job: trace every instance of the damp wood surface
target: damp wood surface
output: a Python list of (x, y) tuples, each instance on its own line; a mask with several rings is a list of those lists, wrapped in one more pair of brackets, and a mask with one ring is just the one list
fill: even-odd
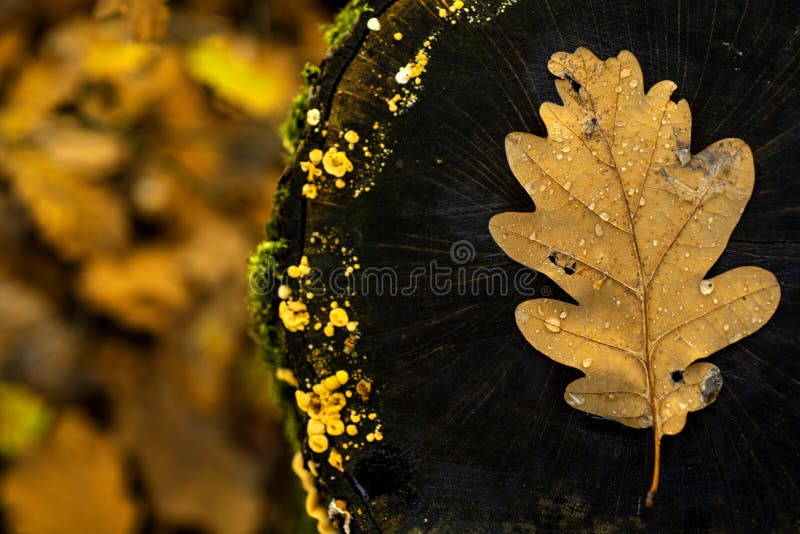
[[(714, 354), (711, 360), (725, 380), (716, 402), (689, 416), (681, 433), (663, 441), (661, 484), (655, 507), (643, 507), (653, 462), (652, 434), (573, 410), (564, 400), (564, 390), (584, 373), (555, 363), (530, 346), (514, 322), (516, 306), (532, 297), (516, 289), (459, 291), (455, 273), (451, 292), (434, 291), (423, 276), (414, 294), (354, 294), (347, 300), (347, 322), (335, 323), (329, 297), (307, 300), (308, 325), (286, 333), (286, 362), (305, 391), (341, 370), (369, 380), (372, 390), (364, 409), (380, 420), (382, 440), (370, 442), (331, 461), (331, 447), (340, 453), (347, 434), (328, 436), (324, 453), (309, 449), (305, 413), (298, 409), (298, 435), (307, 459), (319, 465), (316, 482), (323, 504), (333, 499), (346, 503), (353, 532), (531, 531), (552, 529), (725, 531), (794, 530), (800, 526), (797, 451), (800, 446), (797, 319), (799, 234), (795, 220), (800, 189), (799, 14), (790, 5), (704, 2), (518, 2), (485, 2), (441, 15), (444, 2), (422, 1), (373, 2), (323, 65), (320, 84), (311, 88), (310, 109), (320, 110), (319, 124), (308, 126), (283, 183), (289, 194), (280, 208), (275, 228), (288, 242), (284, 265), (302, 265), (302, 258), (323, 273), (350, 268), (354, 281), (368, 268), (394, 268), (401, 288), (431, 261), (468, 273), (498, 267), (513, 283), (529, 271), (504, 253), (489, 234), (489, 219), (501, 212), (532, 212), (531, 201), (507, 163), (504, 139), (512, 131), (547, 137), (539, 108), (543, 102), (561, 102), (546, 63), (554, 53), (585, 47), (603, 59), (631, 50), (642, 67), (644, 90), (665, 79), (677, 84), (671, 101), (685, 99), (692, 112), (690, 154), (695, 156), (720, 139), (740, 138), (750, 147), (754, 167), (753, 194), (725, 249), (705, 279), (751, 264), (772, 272), (780, 283), (781, 302), (773, 318), (761, 330)], [(555, 282), (539, 274), (525, 289), (574, 306), (575, 302)], [(310, 182), (308, 163), (324, 155), (316, 165), (325, 171)], [(454, 261), (453, 243), (468, 243), (466, 256)]]

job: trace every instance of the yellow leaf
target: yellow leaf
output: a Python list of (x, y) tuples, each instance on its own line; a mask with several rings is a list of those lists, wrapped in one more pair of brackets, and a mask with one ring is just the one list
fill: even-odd
[(223, 36), (217, 35), (204, 39), (188, 52), (187, 59), (188, 69), (192, 76), (211, 87), (220, 98), (240, 107), (257, 117), (263, 118), (276, 109), (284, 107), (286, 96), (289, 90), (289, 84), (284, 76), (276, 74), (275, 62), (280, 66), (281, 58), (277, 56), (271, 58), (272, 68), (267, 68), (268, 63), (262, 59), (257, 61), (255, 55), (242, 44), (238, 47), (229, 39)]
[(115, 42), (107, 43), (97, 42), (90, 47), (84, 60), (84, 71), (89, 78), (114, 78), (135, 73), (150, 62), (154, 54), (154, 49), (145, 44), (133, 42)]
[(170, 328), (178, 315), (190, 302), (190, 296), (181, 267), (174, 252), (166, 247), (137, 250), (123, 258), (98, 258), (86, 264), (78, 284), (81, 297), (97, 309), (112, 316), (122, 324), (135, 328), (158, 332)]
[(88, 183), (55, 163), (43, 152), (27, 149), (6, 152), (2, 164), (9, 172), (14, 189), (30, 211), (43, 237), (66, 259), (74, 260), (98, 253), (118, 251), (127, 243), (129, 229), (125, 211), (120, 199), (101, 187)]
[(101, 534), (133, 534), (137, 513), (127, 493), (119, 450), (109, 438), (99, 435), (78, 415), (67, 411), (60, 419), (50, 439), (7, 473), (0, 489), (13, 532), (28, 534), (60, 534), (64, 533)]
[(569, 406), (637, 428), (653, 427), (655, 443), (654, 477), (646, 503), (652, 505), (660, 474), (660, 439), (682, 431), (688, 412), (702, 409), (715, 400), (723, 384), (719, 369), (710, 363), (693, 363), (758, 330), (774, 313), (780, 297), (779, 283), (771, 273), (757, 267), (741, 267), (707, 280), (704, 276), (720, 256), (751, 195), (755, 174), (750, 148), (740, 139), (722, 139), (692, 157), (690, 150), (690, 110), (686, 101), (671, 102), (675, 83), (663, 80), (645, 93), (640, 65), (629, 51), (602, 62), (588, 50), (580, 48), (574, 53), (553, 54), (548, 66), (564, 105), (544, 103), (539, 111), (549, 133), (546, 139), (525, 133), (511, 133), (505, 142), (510, 168), (537, 205), (534, 213), (501, 213), (490, 220), (491, 235), (510, 257), (549, 276), (578, 302), (578, 306), (545, 298), (523, 302), (516, 311), (516, 322), (529, 343), (555, 361), (581, 370), (586, 376), (568, 385), (565, 398)]
[(19, 140), (37, 127), (57, 105), (65, 101), (74, 91), (77, 86), (78, 78), (76, 72), (67, 66), (46, 60), (40, 60), (26, 66), (24, 70), (11, 89), (7, 99), (7, 104), (0, 114), (0, 135), (13, 140)]

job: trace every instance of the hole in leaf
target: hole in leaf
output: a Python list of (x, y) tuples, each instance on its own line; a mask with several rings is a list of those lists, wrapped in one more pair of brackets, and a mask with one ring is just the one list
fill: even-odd
[(576, 272), (577, 262), (573, 261), (571, 264), (561, 263), (560, 264), (558, 256), (556, 252), (549, 254), (548, 258), (552, 263), (562, 269), (566, 275), (572, 275)]
[(569, 81), (573, 90), (576, 94), (579, 94), (581, 88), (581, 84), (574, 79), (573, 77), (568, 74), (567, 73), (567, 78)]
[(673, 382), (677, 383), (683, 381), (683, 371), (678, 370), (671, 372), (671, 377), (673, 381)]

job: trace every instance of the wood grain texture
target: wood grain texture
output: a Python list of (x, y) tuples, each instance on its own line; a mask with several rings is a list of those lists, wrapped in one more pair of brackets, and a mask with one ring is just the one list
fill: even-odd
[[(352, 527), (359, 532), (405, 532), (415, 527), (436, 532), (523, 532), (555, 529), (725, 531), (791, 531), (800, 528), (799, 504), (800, 348), (797, 335), (800, 228), (796, 221), (800, 188), (800, 10), (786, 2), (657, 2), (565, 0), (519, 0), (489, 23), (444, 25), (434, 43), (417, 104), (394, 119), (375, 95), (375, 71), (391, 78), (435, 27), (437, 2), (402, 1), (373, 3), (385, 35), (369, 34), (362, 18), (347, 41), (324, 63), (322, 81), (312, 97), (333, 129), (348, 128), (368, 132), (375, 120), (385, 122), (393, 151), (371, 190), (355, 200), (347, 191), (307, 202), (299, 195), (306, 176), (294, 167), (284, 177), (291, 194), (281, 208), (279, 229), (289, 240), (294, 260), (306, 252), (309, 233), (341, 227), (363, 266), (396, 268), (404, 281), (414, 268), (435, 261), (452, 267), (450, 245), (464, 239), (474, 245), (475, 255), (465, 268), (499, 267), (512, 277), (525, 270), (501, 252), (489, 235), (487, 222), (494, 213), (530, 210), (530, 201), (506, 165), (504, 137), (513, 130), (546, 135), (537, 108), (544, 101), (559, 102), (545, 64), (552, 53), (586, 46), (603, 59), (625, 49), (637, 54), (648, 86), (665, 78), (679, 85), (672, 100), (687, 99), (692, 110), (692, 153), (698, 152), (719, 138), (742, 137), (753, 150), (756, 173), (754, 194), (726, 249), (709, 276), (743, 265), (757, 265), (773, 272), (781, 284), (783, 299), (772, 321), (759, 332), (717, 353), (711, 361), (720, 368), (726, 382), (716, 403), (690, 417), (682, 434), (664, 440), (662, 483), (656, 507), (646, 511), (641, 504), (650, 479), (651, 435), (572, 410), (562, 399), (565, 386), (581, 375), (544, 358), (528, 345), (514, 324), (514, 307), (531, 297), (516, 292), (438, 295), (424, 288), (410, 296), (363, 295), (353, 302), (363, 336), (357, 348), (366, 358), (360, 365), (375, 382), (374, 402), (382, 417), (385, 440), (354, 454), (343, 475), (323, 464), (320, 490), (364, 510)], [(298, 375), (316, 379), (304, 349), (317, 333), (289, 334), (289, 357)], [(554, 298), (568, 298), (550, 281), (539, 275), (532, 286), (539, 296), (546, 287)], [(337, 267), (335, 257), (320, 252), (308, 259), (323, 270)], [(299, 156), (325, 143), (318, 134), (308, 132)], [(396, 28), (405, 33), (402, 42), (386, 40)], [(356, 175), (365, 162), (354, 156)]]

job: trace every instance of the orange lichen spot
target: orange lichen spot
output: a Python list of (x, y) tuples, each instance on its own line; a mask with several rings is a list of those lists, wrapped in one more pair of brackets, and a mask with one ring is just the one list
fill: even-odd
[(346, 183), (343, 179), (339, 178), (337, 180), (336, 178), (335, 184), (336, 188), (341, 189), (345, 188), (346, 187)]
[(337, 149), (336, 147), (331, 147), (324, 155), (322, 161), (325, 172), (335, 177), (341, 178), (348, 172), (353, 171), (353, 165), (348, 158), (346, 153)]
[(329, 464), (334, 467), (340, 471), (343, 471), (343, 459), (341, 454), (335, 449), (331, 449), (328, 460)]
[(286, 329), (292, 332), (303, 331), (310, 321), (310, 316), (304, 303), (300, 301), (284, 301), (279, 304), (279, 316)]
[(336, 327), (344, 327), (348, 324), (349, 320), (348, 316), (347, 311), (342, 308), (333, 308), (329, 313), (329, 319), (331, 324)]
[(327, 337), (333, 337), (334, 333), (334, 329), (333, 324), (329, 323), (324, 327), (323, 332)]
[(321, 453), (327, 450), (329, 443), (328, 438), (324, 435), (311, 435), (308, 439), (308, 445), (311, 450), (316, 453)]
[(318, 194), (318, 190), (317, 186), (313, 184), (308, 183), (303, 185), (301, 192), (303, 196), (311, 200), (317, 198)]
[(361, 415), (352, 410), (351, 409), (350, 415), (350, 419), (352, 423), (358, 423), (362, 420)]
[(375, 437), (374, 433), (368, 433), (366, 436), (366, 440), (367, 442), (371, 442), (375, 441)]
[(354, 424), (348, 424), (346, 427), (346, 432), (349, 436), (353, 436), (357, 435), (358, 431), (357, 426)]
[(278, 367), (275, 374), (277, 379), (293, 387), (298, 387), (298, 383), (296, 378), (294, 374), (291, 369), (286, 368), (282, 367)]
[(401, 41), (403, 39), (403, 35), (401, 32), (397, 32), (393, 34), (393, 38), (397, 41)]
[(346, 329), (350, 332), (354, 332), (357, 328), (359, 323), (356, 321), (349, 321), (346, 325)]
[(377, 418), (377, 413), (373, 412), (369, 414), (367, 416), (369, 420), (373, 420)]

